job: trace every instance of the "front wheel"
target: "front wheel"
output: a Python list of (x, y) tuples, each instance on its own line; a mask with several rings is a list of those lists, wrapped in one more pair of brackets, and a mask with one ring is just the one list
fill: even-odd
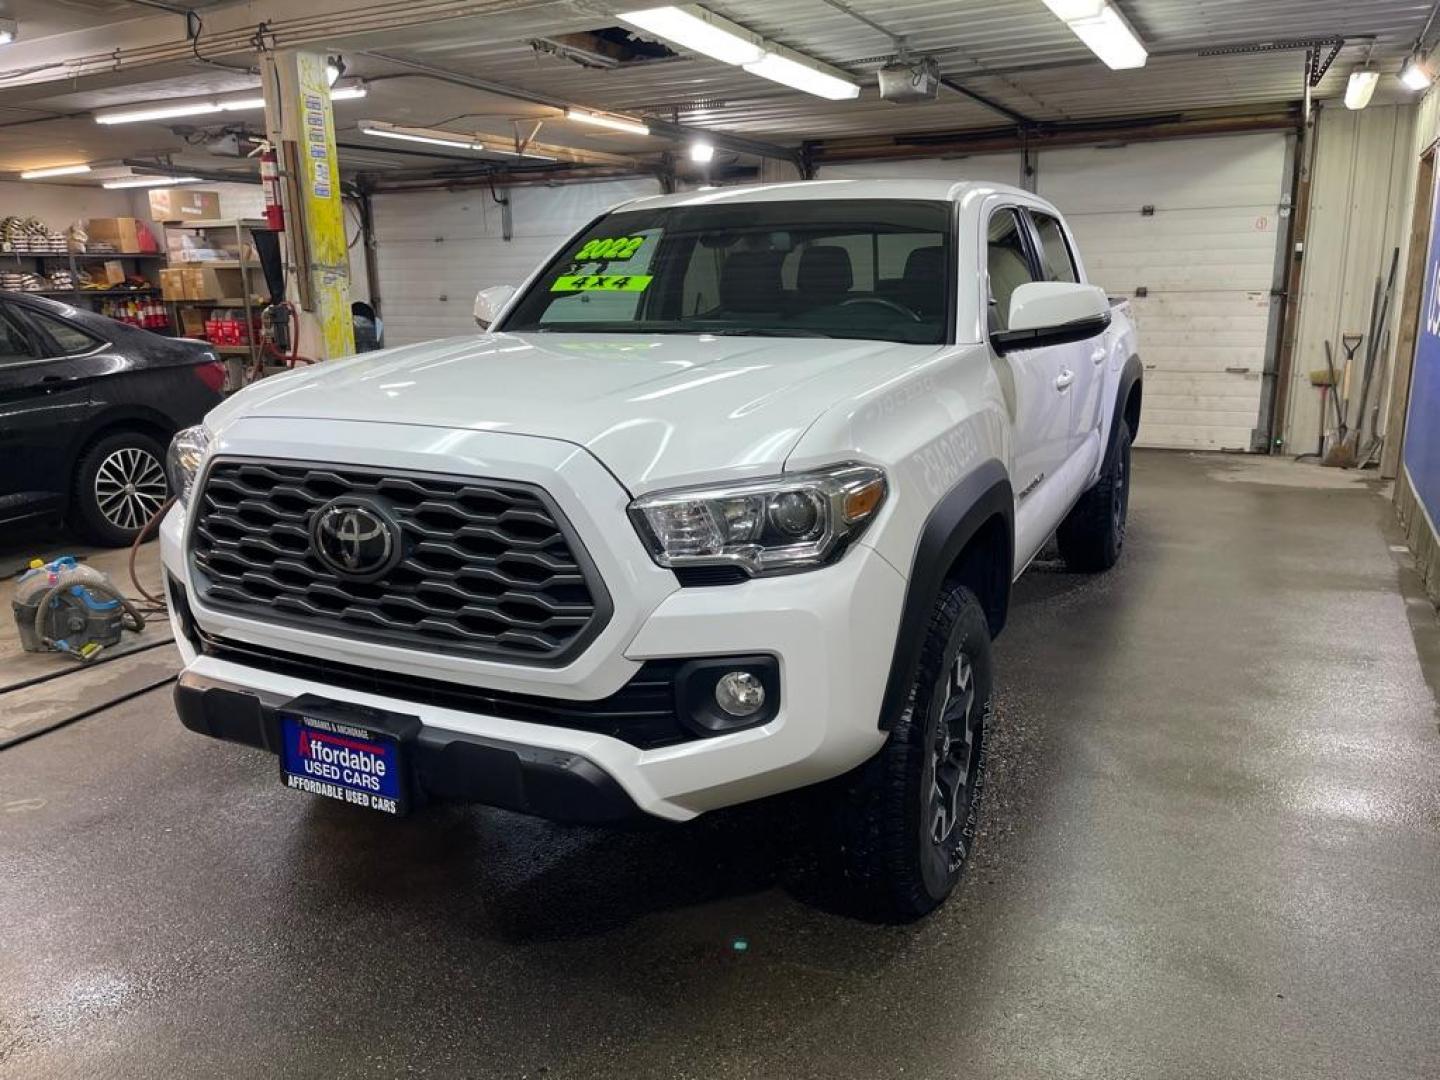
[(955, 888), (975, 839), (985, 768), (985, 736), (992, 709), (992, 660), (988, 622), (977, 596), (964, 586), (950, 585), (937, 598), (927, 627), (917, 671), (900, 715), (893, 718), (889, 738), (879, 754), (846, 778), (839, 794), (840, 849), (846, 881), (864, 913), (888, 921), (911, 921), (938, 907)]
[(1118, 427), (1112, 447), (1096, 484), (1081, 497), (1062, 523), (1056, 535), (1060, 554), (1071, 571), (1098, 572), (1110, 569), (1119, 559), (1125, 539), (1131, 472), (1131, 433), (1124, 419), (1116, 419)]

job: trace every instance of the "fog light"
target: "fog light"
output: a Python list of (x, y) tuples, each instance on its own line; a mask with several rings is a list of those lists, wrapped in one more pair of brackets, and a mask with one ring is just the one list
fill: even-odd
[(763, 707), (766, 696), (764, 686), (759, 678), (747, 671), (732, 671), (722, 676), (717, 682), (715, 688), (715, 699), (718, 706), (727, 714), (740, 718), (751, 716)]

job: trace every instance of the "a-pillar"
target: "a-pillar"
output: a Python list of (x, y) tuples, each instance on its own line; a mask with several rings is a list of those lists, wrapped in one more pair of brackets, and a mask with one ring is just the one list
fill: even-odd
[(299, 354), (318, 360), (337, 358), (355, 352), (349, 293), (349, 264), (333, 118), (324, 52), (285, 50), (263, 53), (264, 91), (268, 137), (279, 154), (285, 210), (285, 233), (282, 248), (287, 266), (287, 296), (299, 312)]

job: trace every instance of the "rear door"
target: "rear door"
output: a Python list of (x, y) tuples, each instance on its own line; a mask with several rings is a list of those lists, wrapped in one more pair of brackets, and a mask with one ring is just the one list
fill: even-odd
[[(1091, 339), (1057, 347), (1065, 353), (1064, 368), (1074, 377), (1069, 390), (1071, 409), (1068, 455), (1080, 453), (1087, 440), (1100, 429), (1102, 417), (1103, 364), (1105, 359), (1104, 334)], [(1040, 270), (1044, 281), (1078, 283), (1081, 279), (1078, 264), (1063, 226), (1057, 217), (1032, 207), (1027, 212), (1032, 222)]]
[(61, 355), (61, 347), (28, 318), (22, 305), (0, 301), (0, 462), (0, 518), (12, 519), (61, 507), (70, 483), (69, 464), (71, 444), (90, 412), (89, 360)]

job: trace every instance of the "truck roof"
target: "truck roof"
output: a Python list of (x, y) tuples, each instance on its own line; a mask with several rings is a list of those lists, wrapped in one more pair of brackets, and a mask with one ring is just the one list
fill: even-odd
[(639, 198), (615, 207), (617, 211), (645, 210), (665, 207), (828, 199), (891, 199), (957, 201), (973, 190), (1008, 192), (1033, 200), (1033, 195), (1009, 185), (984, 181), (894, 178), (890, 179), (846, 179), (801, 181), (695, 190), (676, 194)]

